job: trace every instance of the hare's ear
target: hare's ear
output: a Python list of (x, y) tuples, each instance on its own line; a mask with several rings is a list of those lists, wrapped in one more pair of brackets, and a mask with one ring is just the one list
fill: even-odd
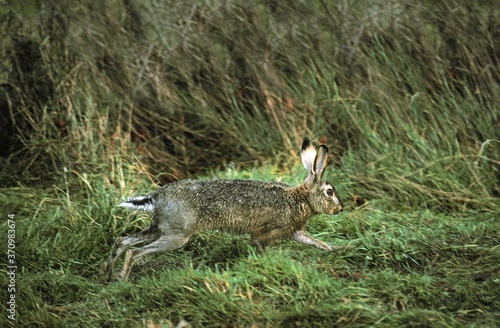
[(311, 142), (309, 138), (305, 137), (302, 144), (301, 150), (301, 154), (302, 162), (304, 166), (308, 171), (309, 174), (314, 173), (314, 162), (317, 154), (316, 150), (314, 146)]
[(321, 179), (322, 176), (327, 165), (328, 154), (329, 150), (328, 149), (325, 145), (321, 145), (315, 158), (314, 163), (314, 168), (315, 172), (317, 175), (317, 179)]

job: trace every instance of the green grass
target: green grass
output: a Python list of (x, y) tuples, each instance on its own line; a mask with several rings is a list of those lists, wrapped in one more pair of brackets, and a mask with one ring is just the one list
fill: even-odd
[[(16, 289), (18, 324), (24, 327), (112, 326), (133, 327), (171, 326), (183, 319), (195, 326), (332, 326), (336, 325), (361, 326), (494, 326), (499, 319), (498, 299), (500, 287), (499, 273), (500, 251), (498, 244), (500, 225), (496, 213), (470, 211), (459, 214), (438, 213), (428, 210), (392, 210), (384, 200), (372, 200), (357, 208), (350, 199), (344, 199), (348, 210), (336, 216), (318, 216), (311, 220), (308, 230), (315, 236), (333, 245), (352, 245), (354, 249), (329, 253), (290, 241), (281, 241), (261, 256), (250, 247), (246, 236), (235, 236), (215, 231), (202, 232), (194, 236), (186, 246), (173, 252), (146, 257), (134, 267), (129, 282), (98, 283), (97, 275), (102, 262), (107, 256), (115, 237), (146, 228), (149, 219), (143, 214), (132, 213), (115, 207), (118, 200), (132, 193), (142, 193), (155, 188), (145, 180), (138, 180), (133, 167), (122, 162), (124, 174), (112, 183), (108, 177), (66, 173), (66, 183), (52, 187), (41, 193), (29, 188), (8, 189), (2, 192), (2, 199), (16, 215), (17, 262), (19, 266)], [(284, 181), (294, 184), (304, 177), (303, 173), (295, 175), (299, 168), (286, 172), (269, 165), (259, 169), (240, 171), (233, 169), (218, 173), (219, 177), (270, 179), (276, 174), (282, 175)], [(341, 195), (345, 195), (349, 180), (332, 170), (328, 175), (329, 180), (335, 180)], [(13, 326), (3, 315), (4, 325)], [(3, 300), (8, 296), (4, 288), (1, 293)]]
[[(500, 40), (500, 9), (491, 2), (445, 1), (307, 2), (261, 1), (152, 1), (141, 3), (123, 0), (67, 0), (64, 4), (27, 1), (22, 6), (11, 1), (0, 7), (0, 190), (2, 243), (7, 246), (7, 214), (15, 214), (17, 323), (10, 322), (4, 312), (0, 317), (0, 326), (44, 327), (171, 327), (183, 319), (195, 326), (260, 326), (491, 327), (500, 323), (499, 297), (500, 229), (500, 57), (496, 40)], [(147, 214), (129, 212), (117, 207), (118, 201), (134, 194), (145, 194), (174, 179), (209, 177), (279, 180), (295, 185), (306, 177), (297, 152), (304, 135), (329, 147), (331, 154), (327, 177), (336, 187), (347, 208), (335, 217), (319, 216), (310, 221), (308, 231), (331, 245), (351, 245), (354, 249), (330, 254), (290, 241), (282, 241), (260, 256), (249, 246), (248, 237), (215, 232), (197, 233), (184, 248), (171, 253), (146, 257), (135, 266), (128, 282), (99, 283), (96, 276), (116, 237), (143, 230), (150, 223)], [(10, 283), (4, 267), (0, 268), (2, 287)], [(1, 301), (9, 298), (7, 287), (0, 290)]]
[[(1, 9), (0, 74), (0, 140), (7, 140), (0, 151), (5, 158), (12, 153), (30, 175), (51, 179), (62, 163), (80, 167), (96, 165), (99, 158), (111, 160), (117, 149), (124, 154), (139, 153), (154, 173), (173, 172), (184, 177), (200, 173), (231, 161), (245, 162), (264, 161), (285, 151), (295, 153), (304, 134), (327, 140), (337, 155), (349, 148), (369, 148), (375, 158), (387, 152), (387, 143), (397, 142), (416, 161), (441, 159), (442, 155), (434, 153), (436, 145), (446, 155), (478, 155), (479, 145), (489, 139), (498, 139), (499, 56), (495, 41), (499, 38), (499, 9), (488, 2), (471, 4), (464, 0), (441, 3), (414, 1), (403, 4), (394, 1), (338, 3), (315, 0), (307, 4), (290, 2), (198, 1), (188, 4), (171, 1), (136, 4), (129, 1), (68, 0), (64, 5), (45, 6), (33, 0), (22, 6), (10, 4)], [(498, 158), (498, 148), (490, 158)]]

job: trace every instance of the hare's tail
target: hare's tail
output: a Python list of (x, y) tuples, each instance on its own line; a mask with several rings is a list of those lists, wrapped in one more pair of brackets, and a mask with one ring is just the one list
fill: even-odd
[(120, 207), (130, 208), (136, 210), (140, 210), (144, 211), (151, 212), (154, 210), (154, 206), (152, 198), (149, 196), (139, 196), (135, 197), (132, 197), (125, 201), (119, 204)]

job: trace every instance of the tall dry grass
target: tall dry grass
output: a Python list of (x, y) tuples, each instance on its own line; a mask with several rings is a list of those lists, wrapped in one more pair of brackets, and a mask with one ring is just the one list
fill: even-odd
[(2, 28), (1, 94), (3, 163), (22, 162), (4, 177), (9, 185), (20, 177), (52, 179), (64, 166), (78, 172), (89, 170), (98, 171), (119, 154), (133, 161), (133, 156), (139, 157), (154, 175), (164, 172), (182, 178), (233, 162), (243, 166), (275, 156), (287, 167), (295, 160), (301, 137), (308, 135), (330, 145), (337, 165), (345, 164), (345, 169), (356, 183), (355, 190), (371, 197), (389, 197), (419, 206), (426, 205), (446, 208), (457, 201), (460, 207), (489, 203), (499, 195), (499, 49), (495, 41), (499, 38), (499, 11), (491, 2), (471, 3), (459, 0), (444, 3), (384, 1), (372, 2), (287, 2), (199, 1), (187, 4), (174, 1), (136, 3), (129, 1), (68, 1), (50, 4), (30, 0), (23, 5), (10, 1), (0, 12)]

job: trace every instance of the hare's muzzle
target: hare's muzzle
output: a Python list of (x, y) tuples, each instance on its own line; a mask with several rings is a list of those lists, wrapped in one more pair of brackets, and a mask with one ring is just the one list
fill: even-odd
[(340, 213), (342, 210), (343, 212), (343, 206), (339, 205), (337, 206), (331, 207), (324, 212), (325, 214), (334, 215)]

